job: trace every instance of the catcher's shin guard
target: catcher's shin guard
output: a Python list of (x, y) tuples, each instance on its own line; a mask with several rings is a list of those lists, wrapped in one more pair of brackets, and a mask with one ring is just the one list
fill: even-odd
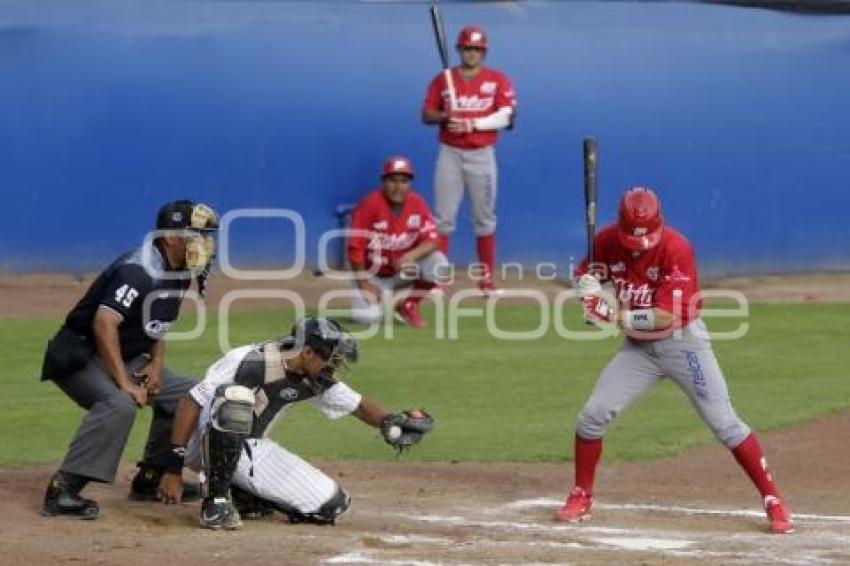
[(203, 441), (204, 455), (204, 464), (207, 482), (207, 491), (206, 495), (208, 499), (223, 498), (229, 499), (230, 484), (242, 450), (243, 442), (250, 433), (253, 425), (254, 396), (250, 389), (236, 385), (227, 385), (218, 387), (211, 409), (211, 421)]

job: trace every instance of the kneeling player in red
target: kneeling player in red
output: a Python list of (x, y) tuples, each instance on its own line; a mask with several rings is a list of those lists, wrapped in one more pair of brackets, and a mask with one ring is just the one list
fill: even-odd
[[(556, 520), (567, 522), (582, 521), (590, 516), (596, 467), (602, 451), (602, 439), (608, 425), (623, 410), (665, 376), (673, 380), (688, 397), (701, 417), (719, 440), (726, 446), (760, 492), (773, 533), (789, 533), (794, 530), (789, 508), (782, 500), (755, 435), (739, 417), (732, 406), (724, 377), (715, 358), (705, 325), (700, 317), (701, 304), (694, 251), (687, 239), (663, 221), (658, 198), (650, 188), (635, 187), (626, 191), (620, 203), (618, 223), (601, 230), (593, 244), (594, 264), (588, 267), (586, 257), (576, 270), (576, 288), (582, 299), (586, 318), (594, 322), (618, 322), (627, 334), (623, 345), (603, 371), (578, 417), (575, 439), (575, 483), (563, 507), (556, 512)], [(602, 284), (611, 282), (618, 305), (608, 305), (602, 296)]]
[(431, 212), (425, 200), (411, 189), (414, 172), (410, 160), (400, 155), (387, 159), (382, 172), (382, 186), (372, 191), (359, 202), (352, 215), (351, 233), (347, 241), (347, 253), (350, 266), (356, 276), (355, 283), (357, 292), (352, 301), (352, 316), (356, 321), (368, 324), (383, 319), (382, 303), (398, 290), (411, 287), (410, 293), (395, 308), (395, 317), (409, 326), (422, 327), (426, 324), (419, 311), (419, 305), (423, 297), (449, 274), (450, 267), (444, 254), (438, 250), (438, 236)]

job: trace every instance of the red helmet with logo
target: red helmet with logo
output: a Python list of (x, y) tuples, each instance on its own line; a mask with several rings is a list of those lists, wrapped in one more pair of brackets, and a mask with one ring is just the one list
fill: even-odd
[(652, 248), (658, 244), (661, 238), (663, 226), (663, 218), (658, 197), (651, 188), (638, 186), (627, 189), (619, 204), (618, 233), (620, 243), (629, 250), (642, 251)]
[(403, 174), (413, 178), (414, 176), (414, 170), (410, 159), (404, 156), (396, 155), (388, 158), (385, 162), (382, 171), (382, 177), (397, 174)]
[(486, 34), (482, 27), (468, 26), (461, 30), (458, 36), (456, 45), (458, 48), (471, 47), (477, 47), (486, 50), (488, 47)]

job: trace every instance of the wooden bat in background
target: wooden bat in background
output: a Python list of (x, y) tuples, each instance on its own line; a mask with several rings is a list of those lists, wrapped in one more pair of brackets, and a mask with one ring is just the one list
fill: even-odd
[(430, 9), (431, 20), (437, 46), (441, 60), (444, 75), (449, 92), (450, 106), (450, 112), (453, 113), (457, 110), (457, 99), (449, 62), (448, 46), (445, 28), (439, 5), (436, 1), (431, 4)]

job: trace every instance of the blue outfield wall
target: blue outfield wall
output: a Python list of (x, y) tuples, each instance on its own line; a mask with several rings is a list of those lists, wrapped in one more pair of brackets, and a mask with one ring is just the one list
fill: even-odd
[[(4, 212), (0, 240), (0, 269), (84, 269), (98, 267), (143, 237), (160, 202), (182, 196), (208, 201), (218, 208), (269, 207), (296, 209), (306, 220), (309, 259), (323, 230), (335, 227), (334, 208), (374, 187), (380, 162), (388, 153), (409, 153), (418, 167), (417, 187), (430, 199), (436, 133), (419, 122), (420, 104), (428, 81), (439, 69), (425, 3), (194, 1), (173, 2), (0, 0), (0, 182)], [(450, 36), (466, 23), (484, 24), (491, 36), (490, 63), (513, 76), (520, 101), (517, 127), (500, 142), (500, 260), (566, 262), (583, 250), (581, 138), (592, 133), (600, 141), (600, 220), (612, 220), (618, 194), (629, 184), (655, 185), (664, 199), (667, 216), (695, 242), (703, 270), (712, 274), (850, 267), (850, 111), (850, 17), (802, 16), (761, 10), (683, 3), (545, 2), (497, 4), (443, 3)], [(292, 228), (280, 221), (244, 221), (234, 225), (233, 261), (241, 264), (285, 262), (291, 257)], [(472, 259), (473, 241), (465, 211), (453, 254), (458, 262)]]

